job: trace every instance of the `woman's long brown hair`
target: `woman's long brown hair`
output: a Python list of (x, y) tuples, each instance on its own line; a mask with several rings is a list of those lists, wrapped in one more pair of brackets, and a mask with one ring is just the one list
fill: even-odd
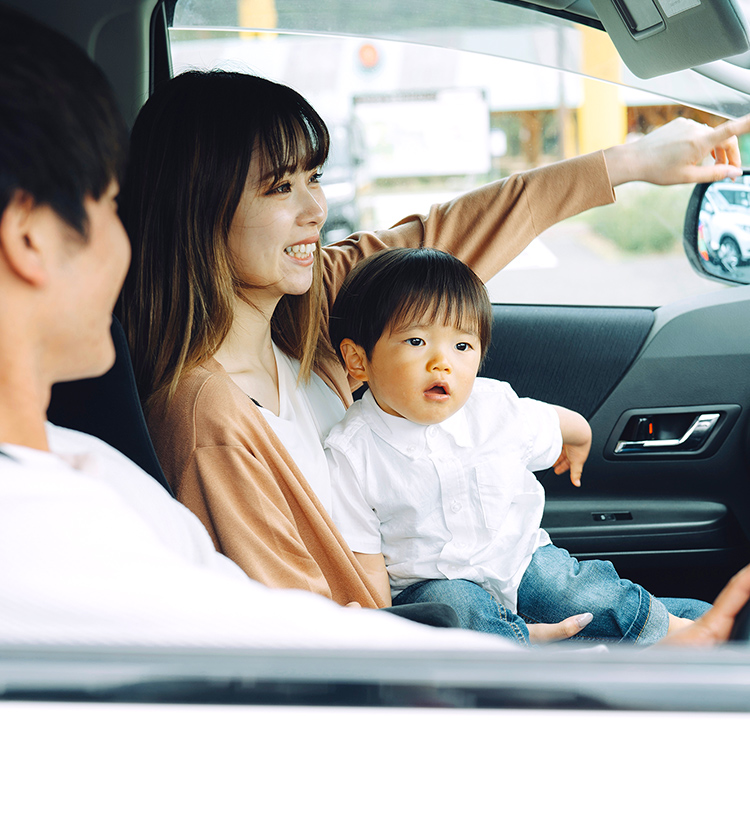
[[(326, 161), (330, 138), (325, 124), (311, 105), (293, 89), (255, 76), (231, 72), (186, 72), (160, 87), (142, 109), (133, 128), (128, 169), (120, 197), (120, 213), (132, 241), (132, 265), (118, 304), (118, 312), (131, 347), (138, 388), (149, 409), (169, 403), (183, 374), (216, 353), (232, 326), (235, 301), (238, 297), (252, 303), (252, 291), (237, 278), (228, 243), (230, 227), (244, 190), (253, 153), (260, 152), (261, 176), (276, 184), (288, 172), (316, 169)], [(300, 378), (306, 380), (317, 363), (336, 359), (325, 329), (322, 267), (316, 255), (311, 289), (304, 295), (282, 297), (271, 322), (273, 340), (284, 352), (301, 362)]]

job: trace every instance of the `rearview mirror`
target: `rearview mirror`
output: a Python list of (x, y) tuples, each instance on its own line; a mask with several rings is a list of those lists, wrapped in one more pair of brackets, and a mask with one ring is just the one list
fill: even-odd
[(725, 180), (709, 184), (700, 184), (693, 190), (686, 214), (683, 236), (683, 244), (692, 267), (701, 275), (732, 284), (750, 284), (750, 170), (746, 170), (737, 181)]

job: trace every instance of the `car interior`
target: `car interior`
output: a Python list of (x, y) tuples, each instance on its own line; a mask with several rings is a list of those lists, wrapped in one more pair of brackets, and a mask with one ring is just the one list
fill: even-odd
[[(547, 496), (543, 525), (555, 543), (580, 558), (603, 558), (658, 595), (713, 599), (729, 577), (750, 560), (750, 292), (718, 265), (707, 264), (698, 251), (699, 216), (706, 185), (685, 194), (683, 210), (676, 214), (684, 256), (711, 289), (650, 304), (638, 280), (624, 284), (625, 296), (614, 300), (558, 302), (542, 293), (537, 301), (495, 302), (493, 340), (483, 375), (510, 381), (517, 393), (575, 409), (590, 421), (595, 439), (580, 490), (550, 470), (541, 477)], [(370, 9), (346, 0), (253, 3), (231, 0), (9, 0), (14, 5), (74, 38), (104, 67), (130, 124), (147, 93), (174, 73), (182, 45), (239, 42), (263, 51), (268, 45), (264, 30), (324, 37), (403, 41), (441, 49), (461, 45), (462, 31), (519, 26), (563, 39), (583, 31), (613, 43), (633, 88), (663, 95), (717, 119), (750, 111), (750, 28), (739, 0), (659, 3), (652, 0), (572, 0), (373, 3)], [(317, 659), (274, 654), (250, 658), (188, 653), (132, 653), (140, 674), (132, 675), (120, 651), (49, 653), (13, 648), (0, 665), (4, 698), (69, 698), (190, 703), (261, 703), (405, 706), (426, 700), (443, 706), (581, 708), (662, 709), (748, 711), (749, 656), (739, 649), (710, 656), (687, 653), (679, 666), (659, 653), (572, 657), (552, 651), (510, 661), (499, 670), (469, 656), (460, 672), (439, 658), (360, 657), (331, 671)], [(121, 327), (112, 323), (119, 359), (111, 372), (99, 379), (56, 386), (48, 414), (51, 421), (95, 434), (114, 445), (168, 487), (148, 435)], [(520, 60), (564, 69), (571, 55), (532, 52), (526, 40), (486, 31), (471, 43), (483, 42), (486, 54)], [(608, 80), (604, 63), (589, 68), (592, 75)], [(606, 279), (609, 265), (597, 262), (593, 276)], [(81, 668), (93, 671), (90, 685), (81, 686)], [(708, 684), (722, 692), (706, 706)], [(263, 25), (262, 10), (274, 9), (273, 23)], [(123, 674), (102, 674), (116, 660)], [(697, 99), (687, 99), (686, 86), (696, 89)], [(263, 70), (253, 57), (246, 70)]]
[[(533, 817), (557, 813), (573, 793), (579, 817), (620, 817), (642, 798), (647, 816), (735, 816), (746, 776), (743, 756), (736, 750), (750, 712), (750, 614), (744, 613), (732, 644), (717, 650), (546, 650), (511, 653), (304, 652), (270, 648), (242, 653), (221, 649), (0, 645), (0, 717), (6, 741), (0, 765), (10, 776), (0, 792), (2, 816), (41, 817), (74, 807), (78, 817), (237, 815), (235, 800), (263, 816), (344, 816), (358, 800), (362, 817), (425, 813), (423, 785), (440, 775), (438, 816), (471, 815), (499, 805), (487, 784), (498, 777), (490, 752), (512, 744), (519, 760), (501, 798), (522, 794)], [(330, 175), (330, 242), (355, 229), (371, 229), (494, 178), (629, 139), (679, 115), (712, 125), (750, 112), (750, 0), (374, 0), (26, 0), (4, 0), (74, 39), (104, 68), (130, 125), (151, 91), (181, 70), (215, 65), (262, 74), (300, 88), (340, 134), (336, 175)], [(579, 489), (551, 470), (539, 476), (547, 494), (543, 525), (555, 543), (580, 559), (601, 558), (657, 595), (713, 599), (732, 574), (750, 561), (750, 288), (750, 261), (711, 237), (710, 185), (646, 191), (633, 182), (617, 193), (618, 203), (552, 228), (489, 284), (495, 323), (482, 375), (508, 381), (518, 393), (580, 411), (591, 423), (594, 442)], [(169, 489), (148, 432), (122, 327), (113, 319), (117, 364), (103, 377), (55, 386), (48, 418), (105, 439)], [(378, 798), (361, 769), (384, 761), (411, 774)], [(641, 777), (632, 769), (648, 747), (656, 752), (657, 776)], [(621, 762), (627, 761), (628, 787), (613, 785)], [(479, 136), (452, 127), (468, 121), (479, 123)], [(703, 755), (698, 777), (685, 778), (685, 763), (694, 768)], [(750, 141), (740, 143), (750, 166)], [(540, 758), (550, 769), (538, 780)]]

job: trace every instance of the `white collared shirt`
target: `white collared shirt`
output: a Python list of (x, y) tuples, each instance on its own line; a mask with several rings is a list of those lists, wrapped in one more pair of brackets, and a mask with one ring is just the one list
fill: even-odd
[(515, 610), (518, 586), (535, 550), (550, 539), (540, 527), (544, 504), (544, 490), (531, 471), (549, 468), (561, 453), (562, 439), (557, 412), (549, 405), (529, 398), (520, 399), (507, 383), (479, 378), (465, 407), (441, 424), (424, 426), (384, 413), (369, 392), (349, 409), (343, 421), (333, 429), (325, 442), (333, 488), (333, 518), (350, 547), (358, 553), (384, 554), (394, 594), (421, 580), (437, 578), (464, 579), (479, 583), (505, 605)]

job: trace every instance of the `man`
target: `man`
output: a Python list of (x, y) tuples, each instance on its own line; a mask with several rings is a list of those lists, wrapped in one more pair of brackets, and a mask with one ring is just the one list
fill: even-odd
[[(206, 532), (196, 519), (135, 465), (97, 439), (47, 424), (46, 409), (54, 382), (100, 375), (112, 365), (114, 353), (109, 330), (111, 312), (129, 265), (130, 247), (116, 211), (118, 180), (124, 161), (125, 130), (109, 88), (98, 68), (72, 42), (14, 12), (0, 8), (0, 555), (0, 641), (303, 647), (367, 648), (502, 649), (507, 645), (492, 637), (458, 630), (432, 630), (378, 613), (347, 610), (303, 591), (271, 591), (249, 580), (234, 564), (215, 552)], [(734, 615), (750, 593), (750, 572), (734, 581), (723, 604), (685, 633), (682, 640), (709, 644), (726, 639)]]

